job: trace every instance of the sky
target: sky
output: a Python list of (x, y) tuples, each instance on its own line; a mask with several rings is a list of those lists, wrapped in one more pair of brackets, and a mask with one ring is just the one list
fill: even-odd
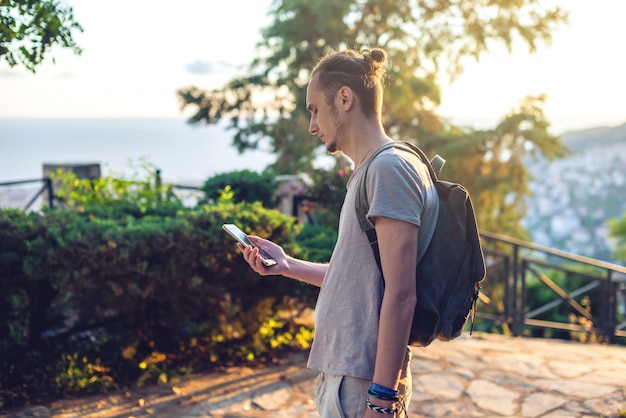
[[(4, 62), (0, 63), (0, 118), (183, 118), (175, 93), (180, 88), (195, 85), (204, 88), (218, 88), (244, 68), (254, 56), (254, 46), (261, 38), (260, 29), (272, 22), (267, 14), (271, 0), (180, 0), (175, 2), (159, 0), (66, 0), (74, 9), (75, 18), (84, 26), (84, 33), (77, 33), (74, 38), (83, 49), (82, 55), (76, 56), (68, 50), (54, 48), (55, 64), (50, 58), (33, 74), (20, 67), (11, 68)], [(438, 112), (460, 124), (481, 127), (491, 127), (527, 95), (547, 94), (544, 110), (553, 134), (596, 126), (616, 126), (626, 122), (626, 60), (619, 44), (626, 38), (626, 0), (542, 0), (545, 5), (557, 4), (570, 12), (570, 24), (561, 26), (554, 34), (551, 46), (540, 45), (537, 53), (531, 55), (522, 44), (511, 53), (502, 48), (495, 48), (477, 62), (467, 62), (464, 73), (451, 84), (442, 83), (442, 102)]]

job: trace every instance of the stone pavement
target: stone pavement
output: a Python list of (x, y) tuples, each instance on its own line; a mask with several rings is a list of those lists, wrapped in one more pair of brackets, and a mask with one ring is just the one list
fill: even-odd
[[(448, 343), (436, 342), (427, 348), (413, 348), (413, 397), (409, 410), (410, 418), (433, 417), (626, 417), (626, 347), (576, 343), (557, 340), (516, 338), (475, 333)], [(56, 417), (60, 418), (91, 417), (124, 418), (173, 417), (241, 418), (246, 417), (301, 418), (319, 418), (314, 403), (316, 372), (305, 369), (306, 356), (302, 353), (282, 360), (276, 365), (254, 369), (243, 367), (233, 368), (221, 373), (192, 376), (173, 385), (152, 387), (79, 400), (70, 400), (22, 409), (0, 417)]]

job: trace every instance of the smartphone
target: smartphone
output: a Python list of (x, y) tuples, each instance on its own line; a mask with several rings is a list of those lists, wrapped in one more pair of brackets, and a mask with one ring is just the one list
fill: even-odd
[(258, 248), (263, 264), (267, 267), (272, 267), (278, 263), (273, 259), (264, 251), (249, 240), (246, 233), (243, 232), (240, 228), (233, 224), (223, 224), (222, 228), (231, 236), (236, 240), (244, 245), (249, 245), (255, 248)]

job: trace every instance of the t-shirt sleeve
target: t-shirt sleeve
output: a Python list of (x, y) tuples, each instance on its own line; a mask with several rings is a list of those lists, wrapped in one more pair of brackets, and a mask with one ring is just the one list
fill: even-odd
[(377, 216), (405, 221), (420, 226), (425, 203), (425, 189), (424, 180), (414, 165), (423, 165), (420, 160), (413, 156), (404, 157), (394, 152), (385, 152), (373, 160), (368, 171), (366, 180), (367, 194), (370, 209), (367, 214), (368, 221)]

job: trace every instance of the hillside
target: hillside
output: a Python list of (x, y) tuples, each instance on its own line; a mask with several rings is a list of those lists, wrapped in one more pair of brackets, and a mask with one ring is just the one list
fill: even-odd
[(626, 123), (622, 124), (622, 125), (614, 127), (597, 127), (581, 130), (568, 132), (562, 135), (561, 138), (566, 145), (571, 149), (575, 151), (581, 151), (592, 147), (603, 146), (607, 146), (619, 143), (626, 143)]
[(527, 202), (528, 210), (524, 224), (534, 242), (572, 253), (612, 262), (613, 243), (609, 235), (608, 220), (621, 218), (626, 215), (626, 124), (612, 128), (601, 127), (568, 133), (562, 136), (563, 142), (575, 152), (570, 157), (550, 162), (543, 160), (527, 165), (533, 179), (529, 185), (533, 195)]

